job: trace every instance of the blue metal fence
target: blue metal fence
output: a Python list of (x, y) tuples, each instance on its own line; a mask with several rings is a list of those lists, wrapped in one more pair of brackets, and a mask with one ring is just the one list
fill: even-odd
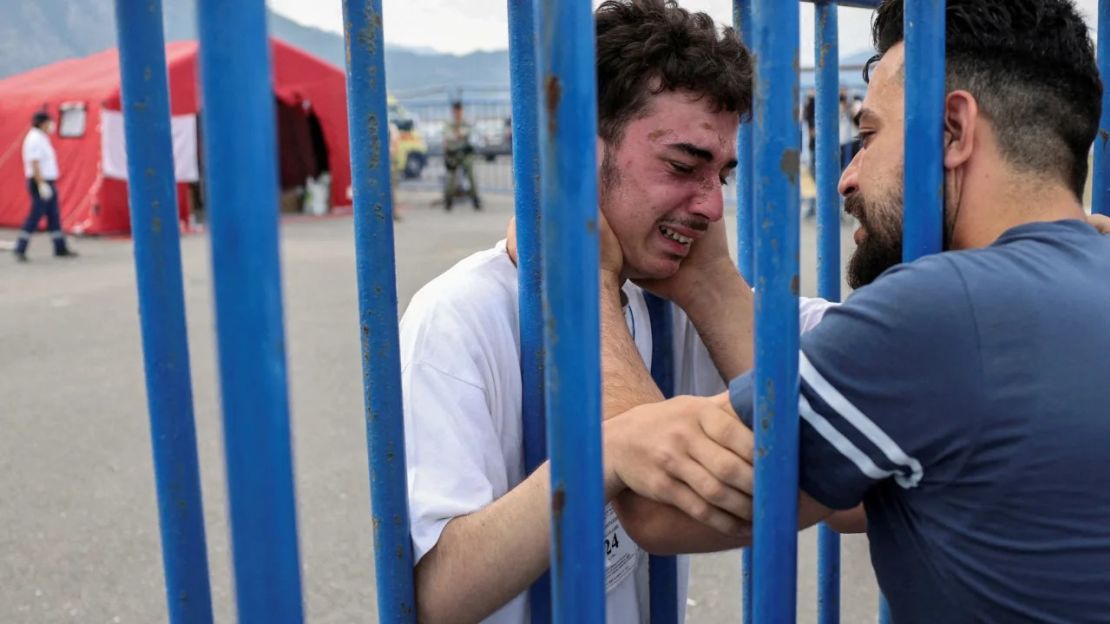
[[(509, 0), (513, 75), (513, 148), (521, 273), (521, 355), (528, 469), (540, 465), (546, 447), (551, 458), (553, 515), (550, 590), (542, 580), (532, 592), (533, 621), (602, 622), (605, 614), (602, 538), (599, 333), (596, 300), (598, 255), (595, 166), (596, 110), (593, 28), (589, 2)], [(302, 613), (288, 414), (278, 246), (274, 119), (263, 1), (199, 0), (200, 53), (219, 361), (239, 621), (300, 622)], [(756, 536), (752, 574), (745, 573), (745, 621), (792, 622), (796, 600), (798, 254), (800, 149), (798, 72), (798, 3), (775, 0), (734, 0), (734, 20), (757, 60), (753, 123), (741, 127), (738, 185), (740, 268), (756, 288)], [(117, 0), (132, 216), (170, 618), (176, 622), (204, 622), (212, 619), (191, 406), (175, 202), (159, 0)], [(360, 317), (380, 622), (415, 621), (400, 393), (381, 0), (344, 1)], [(943, 98), (944, 0), (906, 0), (907, 135), (928, 149), (906, 151), (906, 259), (938, 251), (941, 244), (939, 108)], [(820, 240), (820, 295), (839, 299), (837, 100), (837, 6), (876, 7), (878, 0), (817, 0), (817, 175)], [(839, 579), (836, 537), (821, 529), (820, 622), (837, 622)], [(1096, 209), (1106, 213), (1106, 159), (1096, 150)], [(676, 610), (673, 593), (653, 597), (653, 613)], [(1110, 0), (1102, 0), (1100, 20), (1110, 19)], [(1109, 64), (1107, 49), (1100, 41), (1100, 61)]]
[[(840, 205), (837, 187), (840, 170), (839, 131), (839, 79), (838, 8), (835, 2), (820, 1), (815, 4), (815, 57), (814, 61), (816, 88), (815, 115), (816, 135), (815, 160), (816, 166), (818, 251), (817, 255), (818, 275), (818, 296), (830, 301), (840, 301)], [(840, 535), (823, 524), (818, 529), (818, 624), (838, 624), (840, 617)]]
[(278, 240), (278, 191), (275, 116), (264, 3), (217, 0), (198, 1), (199, 59), (202, 97), (204, 149), (212, 258), (219, 373), (224, 429), (236, 597), (240, 623), (302, 622), (302, 603), (292, 465)]
[(121, 93), (128, 153), (129, 199), (150, 418), (169, 619), (175, 623), (211, 623), (212, 614), (188, 352), (180, 246), (177, 217), (169, 99), (161, 5), (140, 0), (117, 0), (115, 6), (120, 57)]
[[(1102, 115), (1097, 136), (1095, 141), (1092, 194), (1092, 209), (1094, 213), (1110, 215), (1110, 154), (1108, 150), (1110, 146), (1110, 89), (1104, 89), (1102, 103)], [(1098, 26), (1097, 53), (1100, 76), (1110, 76), (1110, 36), (1102, 36), (1106, 33), (1110, 33), (1110, 0), (1099, 0), (1098, 13)]]
[(604, 555), (595, 545), (603, 543), (603, 502), (601, 472), (600, 332), (597, 300), (599, 263), (596, 166), (597, 110), (593, 22), (590, 3), (577, 0), (552, 0), (538, 4), (537, 74), (540, 103), (539, 125), (544, 327), (545, 331), (545, 398), (551, 477), (552, 506), (551, 572), (553, 622), (602, 622), (605, 617)]
[[(539, 191), (540, 160), (538, 143), (539, 123), (536, 54), (535, 4), (531, 0), (508, 0), (513, 128), (512, 153), (516, 182), (514, 189), (518, 259), (520, 362), (521, 367), (523, 447), (526, 474), (531, 474), (547, 459), (547, 444), (544, 387), (543, 313), (541, 304), (543, 267), (541, 239), (542, 223)], [(545, 573), (531, 586), (529, 603), (531, 623), (543, 624), (551, 620), (551, 594), (550, 573)]]
[(909, 262), (921, 256), (941, 251), (943, 215), (943, 171), (942, 167), (943, 125), (936, 120), (943, 118), (945, 89), (945, 0), (910, 0), (905, 3), (904, 20), (905, 46), (905, 129), (906, 145), (914, 145), (914, 149), (905, 150), (905, 188), (903, 260)]
[(364, 395), (379, 621), (385, 623), (413, 622), (416, 609), (412, 574), (413, 556), (410, 537), (403, 429), (392, 204), (382, 11), (381, 0), (347, 0), (343, 2), (347, 67), (348, 116), (351, 148), (356, 260), (359, 306), (359, 329), (364, 380)]
[(755, 405), (753, 424), (756, 449), (752, 560), (753, 587), (752, 606), (755, 623), (794, 622), (796, 609), (798, 448), (798, 335), (800, 146), (798, 61), (800, 4), (775, 0), (752, 0), (753, 46), (756, 60), (753, 101), (754, 216), (758, 232), (754, 239), (755, 332)]

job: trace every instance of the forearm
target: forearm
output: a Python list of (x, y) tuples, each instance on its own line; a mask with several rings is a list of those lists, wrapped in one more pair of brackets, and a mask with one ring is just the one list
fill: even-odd
[[(725, 535), (689, 516), (678, 508), (645, 498), (630, 490), (623, 490), (612, 500), (612, 504), (626, 530), (644, 548), (659, 554), (669, 554), (718, 551), (743, 546), (747, 541), (741, 537)], [(613, 296), (613, 289), (603, 289), (600, 306), (602, 325), (602, 347), (605, 414), (607, 418), (620, 414), (636, 406), (661, 401), (664, 397), (647, 370), (627, 328), (618, 296)]]
[(36, 184), (42, 184), (44, 180), (38, 161), (32, 161), (31, 165), (32, 173), (32, 177)]
[(678, 508), (653, 501), (626, 490), (615, 499), (612, 504), (626, 530), (630, 535), (644, 550), (656, 555), (669, 555), (716, 552), (743, 547), (751, 543), (751, 534), (735, 535), (726, 535), (692, 518)]
[[(637, 519), (636, 534), (629, 533), (644, 549), (654, 554), (663, 555), (716, 552), (749, 546), (752, 540), (751, 524), (747, 531), (739, 535), (726, 535), (694, 520), (676, 508), (658, 504), (639, 497), (633, 497), (622, 494), (614, 503), (614, 508)], [(854, 509), (835, 513), (801, 492), (798, 504), (798, 530), (804, 529), (824, 520), (835, 530), (842, 533), (857, 533), (866, 531), (866, 522), (861, 506)]]
[(493, 613), (529, 587), (549, 567), (550, 519), (550, 472), (546, 462), (510, 492), (479, 511), (451, 520), (444, 529), (436, 546), (424, 556), (415, 568), (415, 575), (418, 621), (435, 623), (454, 622), (477, 622)]
[(732, 265), (713, 272), (713, 278), (691, 290), (688, 299), (682, 302), (682, 307), (689, 317), (710, 354), (722, 378), (726, 383), (753, 367), (753, 292)]
[(844, 534), (851, 534), (866, 533), (867, 529), (867, 523), (866, 512), (862, 504), (852, 509), (834, 512), (824, 520), (826, 524), (836, 532)]

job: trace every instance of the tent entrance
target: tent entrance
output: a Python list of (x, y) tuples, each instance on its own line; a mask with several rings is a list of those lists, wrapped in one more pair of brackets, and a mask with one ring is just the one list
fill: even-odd
[(276, 114), (281, 194), (281, 213), (326, 214), (330, 209), (330, 190), (331, 178), (327, 147), (319, 119), (308, 101), (297, 104), (288, 104), (276, 98), (275, 103)]
[[(326, 143), (319, 118), (308, 103), (294, 105), (275, 98), (276, 130), (279, 162), (280, 210), (282, 214), (326, 214), (330, 209), (330, 197), (331, 171)], [(190, 203), (190, 211), (196, 223), (204, 223), (205, 195), (203, 187), (203, 175), (200, 180), (189, 185), (188, 199)], [(201, 125), (197, 122), (197, 145), (202, 145)]]

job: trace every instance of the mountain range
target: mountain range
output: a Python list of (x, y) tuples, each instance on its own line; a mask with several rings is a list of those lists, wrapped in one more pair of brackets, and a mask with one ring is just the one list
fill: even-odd
[[(68, 58), (88, 55), (116, 46), (114, 3), (109, 0), (0, 0), (0, 13), (4, 18), (0, 23), (0, 78)], [(477, 52), (460, 56), (436, 53), (426, 49), (411, 49), (388, 45), (385, 49), (386, 76), (390, 90), (396, 92), (435, 91), (474, 88), (507, 90), (509, 81), (508, 51)], [(268, 14), (270, 34), (340, 67), (344, 65), (344, 45), (342, 36), (332, 32), (302, 25), (269, 10)], [(195, 0), (163, 0), (166, 41), (196, 39)]]

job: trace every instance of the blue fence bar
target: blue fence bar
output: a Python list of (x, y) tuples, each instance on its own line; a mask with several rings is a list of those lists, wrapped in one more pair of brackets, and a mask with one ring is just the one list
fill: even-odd
[(590, 3), (573, 0), (551, 0), (539, 4), (539, 39), (537, 65), (540, 111), (541, 196), (543, 239), (543, 300), (545, 323), (545, 390), (552, 493), (552, 591), (555, 623), (603, 622), (605, 617), (604, 557), (597, 545), (603, 541), (600, 435), (601, 419), (598, 299), (582, 294), (598, 292), (597, 180), (596, 175), (597, 110), (594, 26)]
[[(753, 123), (742, 123), (738, 131), (738, 145), (739, 163), (736, 170), (737, 190), (737, 220), (738, 262), (739, 270), (746, 281), (751, 285), (753, 278), (754, 196)], [(733, 0), (733, 24), (743, 43), (750, 46), (752, 41), (752, 0)], [(750, 613), (745, 605), (745, 622), (750, 621)], [(745, 562), (750, 558), (750, 553), (745, 549)], [(749, 601), (745, 599), (743, 604), (747, 605)], [(745, 588), (751, 588), (745, 583)]]
[[(1092, 210), (1096, 213), (1110, 215), (1110, 154), (1108, 150), (1110, 146), (1110, 89), (1104, 89), (1102, 101), (1102, 115), (1094, 146), (1094, 164), (1092, 194)], [(1110, 75), (1110, 0), (1099, 0), (1098, 11), (1098, 29), (1097, 50), (1100, 75), (1106, 80)]]
[(884, 597), (880, 596), (879, 613), (878, 620), (879, 624), (891, 624), (891, 617), (889, 605)]
[(128, 157), (128, 187), (146, 380), (169, 619), (174, 623), (205, 623), (213, 621), (207, 559), (203, 511), (196, 444), (177, 211), (169, 98), (160, 0), (116, 0), (115, 6), (120, 65), (122, 106)]
[(943, 125), (939, 120), (943, 118), (945, 90), (945, 0), (905, 0), (904, 7), (905, 56), (905, 144), (914, 148), (905, 150), (905, 210), (903, 260), (909, 262), (921, 256), (941, 251), (943, 239), (943, 178), (942, 157)]
[(837, 5), (831, 2), (818, 2), (816, 9), (815, 68), (816, 91), (815, 108), (816, 135), (815, 175), (817, 202), (818, 257), (818, 296), (831, 301), (840, 301), (840, 199), (837, 188), (841, 170), (841, 158), (839, 142), (839, 57)]
[(237, 602), (238, 622), (267, 624), (302, 621), (302, 609), (291, 452), (278, 240), (277, 152), (269, 44), (266, 35), (265, 3), (261, 0), (199, 0), (198, 9), (204, 145), (215, 298), (215, 310)]
[[(738, 132), (738, 166), (736, 170), (737, 190), (737, 246), (738, 266), (741, 274), (749, 285), (753, 283), (754, 243), (754, 161), (753, 122), (741, 123)], [(742, 624), (752, 623), (752, 547), (742, 549), (741, 562), (741, 588)], [(733, 25), (745, 45), (752, 46), (752, 0), (733, 0)]]
[(385, 623), (415, 622), (413, 563), (408, 506), (398, 335), (396, 286), (386, 84), (381, 0), (347, 0), (343, 2), (347, 67), (348, 117), (351, 149), (355, 239), (364, 394), (377, 593), (378, 621)]
[[(940, 252), (943, 247), (943, 125), (937, 121), (943, 118), (945, 90), (945, 0), (906, 0), (904, 4), (905, 72), (905, 145), (915, 147), (905, 150), (905, 184), (903, 261), (910, 262), (924, 255)], [(889, 605), (881, 596), (879, 622), (885, 624), (890, 621)]]
[[(670, 302), (645, 291), (645, 298), (649, 314), (652, 341), (651, 376), (666, 399), (675, 396), (673, 346), (673, 309)], [(650, 600), (650, 620), (652, 624), (671, 624), (677, 622), (680, 606), (677, 600), (677, 557), (652, 555), (649, 558)]]
[[(547, 459), (546, 422), (544, 411), (544, 385), (543, 312), (541, 304), (542, 282), (541, 215), (539, 204), (538, 98), (536, 64), (536, 29), (534, 0), (508, 0), (512, 121), (512, 147), (517, 250), (523, 449), (526, 474), (530, 474)], [(535, 624), (549, 623), (551, 616), (550, 573), (544, 573), (530, 589), (530, 621)]]
[(801, 135), (799, 129), (799, 3), (776, 0), (753, 0), (753, 39), (756, 61), (754, 109), (755, 213), (755, 400), (754, 428), (756, 448), (755, 485), (753, 619), (757, 623), (795, 622), (797, 534), (798, 442), (798, 385), (799, 189)]
[[(816, 174), (818, 250), (818, 296), (831, 301), (840, 301), (840, 204), (837, 186), (841, 168), (839, 144), (839, 71), (838, 10), (835, 1), (818, 1), (815, 7), (815, 61), (816, 99), (815, 103), (816, 141)], [(840, 536), (824, 524), (818, 527), (818, 624), (837, 624), (840, 619)]]
[(840, 561), (841, 557), (840, 538), (839, 534), (823, 523), (818, 526), (818, 624), (837, 624), (840, 620)]

